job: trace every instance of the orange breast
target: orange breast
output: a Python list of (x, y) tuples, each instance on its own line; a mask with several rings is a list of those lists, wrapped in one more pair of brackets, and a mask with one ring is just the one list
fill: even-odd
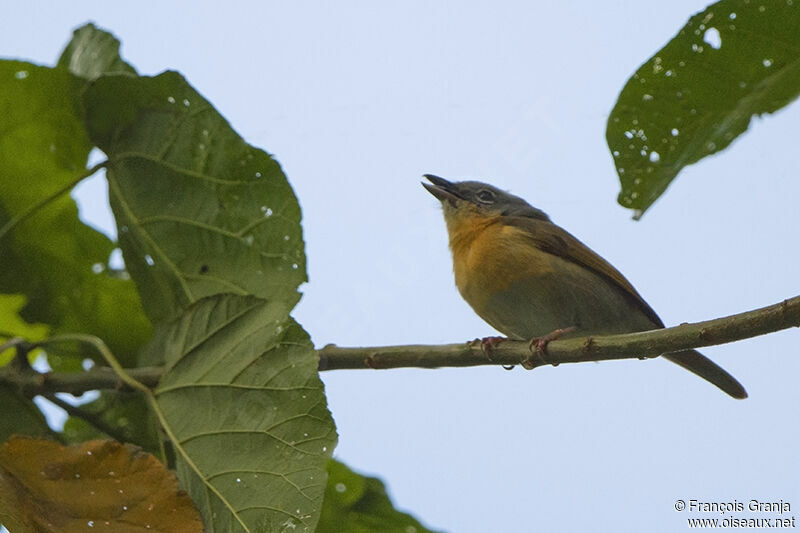
[(513, 281), (533, 275), (542, 275), (548, 273), (553, 268), (546, 254), (534, 247), (524, 231), (516, 227), (503, 224), (500, 216), (488, 217), (462, 209), (457, 215), (450, 218), (448, 224), (456, 284), (462, 296), (479, 315), (483, 316), (487, 302), (496, 292), (506, 290)]
[(461, 209), (447, 217), (456, 284), (462, 296), (482, 319), (510, 338), (529, 339), (546, 334), (559, 328), (576, 327), (584, 334), (617, 333), (652, 329), (655, 323), (618, 284), (575, 261), (540, 250), (526, 229), (505, 223), (500, 216), (483, 216), (467, 209)]

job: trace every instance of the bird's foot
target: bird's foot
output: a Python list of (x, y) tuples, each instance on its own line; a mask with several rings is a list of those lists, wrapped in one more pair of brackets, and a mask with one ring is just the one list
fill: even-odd
[[(498, 336), (489, 336), (481, 339), (477, 338), (467, 343), (471, 346), (475, 346), (479, 343), (482, 351), (490, 362), (494, 362), (492, 355), (492, 351), (500, 344), (508, 340), (506, 337)], [(513, 369), (513, 365), (508, 366), (502, 365), (507, 370)]]
[(575, 330), (575, 325), (567, 328), (557, 329), (541, 337), (531, 339), (529, 346), (530, 352), (523, 360), (521, 364), (525, 369), (530, 370), (538, 366), (549, 364), (556, 366), (560, 363), (550, 363), (544, 358), (547, 354), (547, 346), (550, 342), (558, 339), (564, 335)]

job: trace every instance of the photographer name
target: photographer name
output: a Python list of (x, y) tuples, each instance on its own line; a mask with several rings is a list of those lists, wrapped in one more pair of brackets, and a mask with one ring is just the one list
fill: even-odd
[(740, 513), (745, 511), (765, 513), (774, 513), (781, 514), (791, 512), (791, 507), (790, 503), (782, 500), (767, 502), (752, 499), (747, 502), (742, 502), (735, 500), (728, 502), (708, 502), (692, 499), (688, 501), (687, 510), (691, 512), (714, 513), (724, 514), (733, 512)]

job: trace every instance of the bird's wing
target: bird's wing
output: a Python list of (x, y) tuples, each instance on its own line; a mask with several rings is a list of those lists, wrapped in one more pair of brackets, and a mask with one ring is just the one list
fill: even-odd
[(658, 327), (664, 327), (663, 323), (652, 308), (648, 305), (627, 279), (613, 266), (568, 232), (550, 221), (525, 217), (503, 217), (505, 223), (523, 229), (538, 248), (548, 253), (562, 258), (593, 271), (614, 284), (621, 289), (650, 320)]

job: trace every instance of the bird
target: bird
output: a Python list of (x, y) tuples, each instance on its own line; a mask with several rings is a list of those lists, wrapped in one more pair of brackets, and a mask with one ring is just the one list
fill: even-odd
[[(560, 336), (620, 334), (664, 328), (664, 323), (625, 277), (612, 265), (571, 234), (551, 221), (548, 215), (519, 197), (479, 181), (452, 181), (430, 174), (424, 174), (423, 186), (441, 202), (452, 254), (455, 283), (462, 297), (483, 320), (510, 339), (530, 341), (540, 339), (551, 340)], [(733, 398), (742, 399), (748, 397), (744, 387), (731, 375), (708, 358), (693, 349), (662, 355), (668, 360), (679, 365), (715, 385)]]

